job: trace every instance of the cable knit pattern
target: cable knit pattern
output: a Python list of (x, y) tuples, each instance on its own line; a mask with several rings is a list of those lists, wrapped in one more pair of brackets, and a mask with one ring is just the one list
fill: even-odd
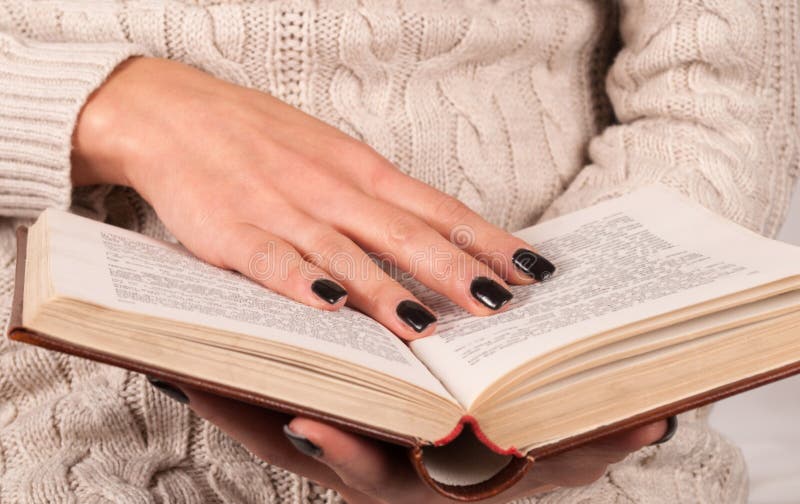
[(693, 1), (629, 2), (621, 31), (624, 46), (608, 76), (607, 89), (621, 125), (609, 127), (589, 145), (593, 164), (580, 172), (568, 190), (548, 211), (548, 216), (574, 210), (656, 180), (683, 191), (719, 213), (758, 232), (774, 236), (782, 222), (789, 198), (792, 179), (798, 175), (798, 45), (798, 2), (755, 2), (743, 0), (728, 0), (717, 2)]
[[(767, 235), (773, 235), (782, 220), (793, 179), (798, 175), (798, 6), (782, 0), (623, 0), (615, 3), (584, 0), (86, 0), (0, 0), (0, 320), (6, 325), (13, 279), (15, 225), (29, 223), (44, 207), (57, 206), (164, 239), (172, 239), (150, 207), (131, 189), (104, 187), (70, 190), (70, 137), (81, 106), (119, 62), (134, 54), (178, 59), (227, 80), (268, 92), (370, 144), (404, 171), (455, 196), (497, 224), (513, 230), (656, 181), (671, 185), (725, 216)], [(341, 497), (299, 477), (263, 463), (215, 427), (152, 389), (140, 375), (0, 338), (0, 503), (83, 503), (336, 503)], [(746, 502), (746, 471), (739, 451), (707, 426), (708, 407), (682, 415), (677, 437), (665, 445), (645, 448), (610, 468), (602, 479), (584, 488), (558, 490), (528, 502), (551, 503), (647, 503)]]

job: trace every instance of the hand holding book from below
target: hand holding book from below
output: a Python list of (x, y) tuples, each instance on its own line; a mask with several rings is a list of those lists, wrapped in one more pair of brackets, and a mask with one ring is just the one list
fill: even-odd
[[(153, 379), (154, 386), (185, 403), (201, 416), (210, 420), (260, 458), (336, 490), (351, 504), (444, 504), (453, 502), (422, 482), (408, 462), (406, 451), (395, 446), (340, 430), (330, 425), (306, 418), (289, 416), (182, 385), (178, 387)], [(505, 503), (518, 498), (534, 496), (560, 487), (574, 487), (590, 484), (603, 475), (608, 465), (620, 461), (633, 451), (657, 442), (667, 432), (667, 422), (662, 420), (600, 439), (575, 449), (535, 463), (533, 468), (511, 489), (488, 499), (486, 503)]]

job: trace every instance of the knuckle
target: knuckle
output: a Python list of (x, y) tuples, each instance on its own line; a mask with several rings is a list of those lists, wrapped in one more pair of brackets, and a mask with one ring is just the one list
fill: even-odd
[(335, 148), (340, 158), (344, 159), (349, 163), (359, 167), (359, 169), (368, 169), (380, 166), (381, 156), (368, 145), (358, 140), (352, 138), (348, 138), (338, 143)]
[(351, 161), (359, 162), (366, 156), (370, 154), (371, 150), (366, 144), (352, 137), (347, 137), (338, 142), (335, 143), (335, 148), (342, 158)]
[[(325, 180), (327, 182), (331, 179), (326, 172), (324, 167), (318, 162), (308, 158), (302, 153), (286, 149), (282, 152), (279, 163), (271, 164), (271, 169), (267, 176), (287, 177), (291, 174), (296, 174), (301, 177), (308, 177), (308, 180)], [(278, 193), (284, 193), (285, 189), (277, 182), (273, 182), (278, 189)]]
[(206, 200), (206, 204), (200, 208), (197, 212), (193, 212), (189, 217), (188, 227), (194, 232), (199, 235), (205, 235), (209, 230), (218, 226), (220, 222), (224, 222), (228, 212), (226, 210), (227, 208), (223, 201), (216, 197), (211, 197)]
[(343, 249), (343, 237), (339, 232), (333, 229), (325, 229), (319, 233), (317, 237), (313, 241), (313, 252), (319, 255), (324, 260), (328, 260)]
[(357, 159), (361, 170), (367, 181), (366, 192), (372, 196), (386, 194), (395, 189), (398, 175), (400, 173), (394, 165), (374, 151), (368, 148)]
[(351, 252), (352, 250), (352, 243), (348, 238), (331, 228), (322, 231), (314, 242), (313, 248), (305, 257), (306, 261), (329, 272), (336, 280), (346, 280), (354, 278), (356, 263), (356, 259)]
[(292, 259), (288, 255), (281, 258), (278, 252), (279, 247), (277, 241), (266, 239), (257, 241), (251, 245), (248, 251), (246, 266), (246, 271), (241, 272), (247, 276), (258, 281), (263, 282), (270, 280), (276, 274), (280, 271), (280, 264), (281, 259)]
[(457, 199), (446, 194), (442, 194), (439, 199), (435, 204), (434, 209), (435, 216), (441, 220), (446, 225), (451, 227), (463, 222), (471, 215), (472, 211), (463, 203)]
[(378, 288), (373, 288), (368, 290), (365, 297), (366, 301), (366, 308), (370, 313), (374, 313), (379, 308), (381, 304), (382, 294), (382, 289)]
[(201, 237), (198, 241), (198, 248), (196, 253), (200, 258), (213, 265), (227, 269), (238, 270), (241, 266), (242, 249), (234, 248), (228, 244), (237, 243), (242, 243), (243, 239), (239, 226), (224, 225), (214, 226), (214, 232), (204, 233), (203, 234), (197, 233)]
[(360, 156), (364, 155), (370, 151), (370, 149), (368, 145), (351, 136), (347, 136), (334, 142), (333, 143), (335, 149), (344, 159), (353, 160), (358, 160)]
[(423, 225), (417, 218), (403, 212), (398, 212), (390, 218), (386, 225), (385, 232), (385, 242), (391, 248), (403, 247), (407, 245), (409, 241), (423, 232)]
[[(188, 236), (184, 243), (195, 246), (194, 252), (216, 265), (221, 262), (221, 254), (228, 251), (228, 244), (237, 242), (228, 240), (219, 240), (221, 234), (226, 238), (237, 238), (236, 211), (226, 202), (228, 191), (221, 191), (217, 194), (212, 194), (210, 190), (201, 191), (191, 199), (179, 201), (197, 210), (185, 217), (183, 224)], [(175, 202), (169, 202), (167, 213), (174, 213)]]
[(386, 299), (393, 299), (392, 293), (399, 287), (392, 280), (386, 279), (381, 280), (377, 280), (369, 283), (369, 286), (364, 294), (365, 295), (366, 309), (371, 313), (377, 313), (382, 307), (386, 305)]
[(459, 288), (465, 278), (472, 278), (475, 271), (482, 271), (477, 263), (466, 254), (460, 251), (455, 251), (454, 255), (446, 251), (436, 250), (433, 254), (426, 258), (427, 268), (432, 278), (453, 293), (461, 292)]
[(391, 170), (383, 166), (374, 163), (369, 165), (365, 168), (367, 180), (369, 181), (366, 190), (367, 193), (373, 196), (384, 194), (388, 191), (385, 189), (391, 187), (396, 174)]

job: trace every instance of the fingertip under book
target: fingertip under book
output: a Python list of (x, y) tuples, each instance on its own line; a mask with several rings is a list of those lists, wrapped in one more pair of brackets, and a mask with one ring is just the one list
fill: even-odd
[(667, 442), (674, 437), (675, 433), (677, 432), (678, 422), (677, 416), (672, 416), (666, 419), (667, 425), (665, 432), (662, 437), (652, 443), (651, 442), (651, 446), (663, 444)]
[(151, 376), (147, 376), (147, 379), (154, 388), (172, 399), (184, 404), (189, 404), (189, 399), (187, 395), (177, 387), (167, 382)]
[(305, 455), (316, 458), (323, 456), (323, 450), (317, 445), (309, 440), (308, 438), (301, 434), (294, 432), (287, 423), (283, 428), (284, 434), (290, 442), (297, 450)]

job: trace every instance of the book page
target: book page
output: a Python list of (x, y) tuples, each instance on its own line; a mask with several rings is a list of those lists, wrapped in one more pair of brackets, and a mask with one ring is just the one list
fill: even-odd
[(559, 268), (552, 279), (539, 285), (511, 287), (515, 297), (508, 312), (488, 317), (475, 318), (443, 298), (420, 292), (422, 298), (440, 313), (441, 319), (436, 335), (412, 343), (412, 349), (440, 378), (462, 404), (470, 405), (477, 396), (503, 375), (536, 357), (566, 344), (625, 325), (800, 273), (800, 248), (766, 239), (718, 216), (674, 191), (658, 186), (654, 186), (521, 231), (517, 235), (533, 245)]
[(196, 258), (181, 246), (166, 243), (126, 230), (59, 211), (47, 210), (50, 230), (51, 273), (56, 291), (62, 295), (126, 312), (152, 316), (258, 337), (302, 348), (386, 373), (452, 400), (441, 384), (398, 337), (369, 317), (349, 308), (331, 312), (309, 307), (268, 290), (240, 274), (214, 267)]

